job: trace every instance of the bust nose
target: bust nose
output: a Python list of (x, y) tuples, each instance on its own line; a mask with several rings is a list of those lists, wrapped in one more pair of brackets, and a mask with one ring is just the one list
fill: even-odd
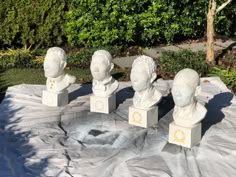
[(94, 72), (99, 72), (99, 68), (97, 67), (95, 67), (94, 70)]
[(179, 91), (175, 91), (174, 94), (177, 98), (178, 97), (182, 95), (181, 94)]

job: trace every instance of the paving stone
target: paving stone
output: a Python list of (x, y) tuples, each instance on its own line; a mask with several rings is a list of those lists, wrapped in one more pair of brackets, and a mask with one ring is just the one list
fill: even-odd
[(146, 55), (153, 58), (158, 58), (159, 57), (161, 52), (166, 51), (160, 48), (152, 48), (150, 49), (143, 49), (144, 56), (145, 55)]
[(172, 46), (167, 46), (165, 47), (160, 47), (148, 49), (143, 49), (143, 52), (144, 54), (153, 58), (158, 58), (161, 54), (162, 52), (167, 51), (178, 51), (179, 49), (178, 47)]
[(224, 48), (231, 47), (235, 49), (236, 47), (236, 41), (230, 40), (224, 42), (223, 41), (219, 41), (215, 42), (215, 44)]
[(135, 59), (139, 56), (127, 56), (129, 57), (125, 57), (115, 58), (113, 61), (113, 63), (122, 68), (131, 68), (132, 66), (132, 64), (134, 60)]
[(155, 50), (159, 51), (158, 50), (162, 52), (165, 51), (179, 51), (179, 48), (175, 46), (165, 46), (167, 47), (162, 47), (158, 49)]
[(151, 56), (149, 57), (156, 58), (157, 56), (157, 51), (155, 49), (151, 48), (152, 49), (143, 49), (143, 50), (144, 55)]
[(200, 51), (206, 50), (206, 43), (195, 43), (193, 44), (187, 44), (179, 45), (177, 46), (181, 49), (190, 49), (190, 50), (195, 52)]

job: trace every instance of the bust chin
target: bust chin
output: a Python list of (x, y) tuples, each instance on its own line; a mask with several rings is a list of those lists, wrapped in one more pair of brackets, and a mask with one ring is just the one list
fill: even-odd
[(162, 94), (154, 87), (149, 87), (151, 88), (147, 89), (141, 93), (141, 92), (136, 91), (133, 98), (133, 105), (137, 108), (143, 109), (147, 109), (152, 107), (156, 105), (158, 103), (159, 103), (162, 97)]
[(92, 90), (95, 96), (106, 97), (110, 96), (111, 95), (118, 89), (119, 85), (118, 81), (117, 81), (113, 78), (111, 77), (113, 76), (110, 76), (105, 79), (101, 81), (100, 81), (93, 79), (93, 83)]
[(207, 112), (206, 108), (201, 104), (196, 101), (192, 104), (185, 107), (180, 107), (176, 106), (174, 107), (173, 118), (176, 124), (179, 125), (189, 127), (191, 127), (200, 122), (203, 120)]

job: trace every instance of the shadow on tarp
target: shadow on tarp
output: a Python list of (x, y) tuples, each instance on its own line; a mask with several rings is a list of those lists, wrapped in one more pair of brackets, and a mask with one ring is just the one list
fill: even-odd
[(0, 104), (3, 99), (5, 95), (5, 93), (7, 89), (10, 85), (8, 84), (6, 80), (3, 80), (3, 77), (5, 70), (4, 70), (0, 68)]
[(76, 97), (79, 97), (91, 94), (92, 92), (92, 84), (90, 83), (85, 83), (80, 85), (82, 86), (78, 89), (70, 93), (69, 94), (69, 102), (73, 101), (74, 100), (78, 98)]
[(163, 97), (160, 103), (158, 103), (158, 121), (163, 117), (170, 111), (173, 109), (175, 104), (174, 103), (173, 98), (171, 94), (166, 95), (168, 96)]
[(116, 93), (116, 103), (118, 108), (120, 104), (121, 104), (126, 100), (130, 98), (133, 98), (134, 94), (134, 91), (132, 87), (128, 86), (129, 87), (126, 87), (120, 90)]
[(18, 112), (24, 108), (15, 108), (10, 105), (14, 104), (11, 102), (12, 96), (7, 96), (0, 105), (0, 152), (0, 176), (19, 177), (31, 177), (40, 176), (44, 173), (44, 169), (48, 166), (48, 158), (36, 159), (31, 159), (36, 155), (36, 150), (33, 146), (29, 144), (29, 139), (32, 135), (32, 131), (23, 131), (16, 127), (19, 121), (20, 122), (22, 118), (19, 116), (17, 117)]
[[(92, 84), (90, 83), (84, 83), (86, 84), (82, 84), (80, 88), (70, 93), (69, 94), (69, 102), (70, 102), (78, 98), (79, 97), (87, 95), (92, 94)], [(127, 99), (132, 98), (134, 94), (134, 92), (132, 88), (133, 87), (126, 87), (120, 90), (116, 93), (116, 99), (117, 107)]]
[(226, 92), (215, 95), (211, 100), (210, 99), (206, 106), (207, 110), (207, 113), (205, 118), (203, 119), (202, 124), (202, 137), (210, 127), (215, 124), (222, 121), (222, 120), (225, 116), (223, 112), (222, 113), (222, 109), (226, 107), (231, 105), (231, 100), (233, 99), (234, 95), (230, 92)]

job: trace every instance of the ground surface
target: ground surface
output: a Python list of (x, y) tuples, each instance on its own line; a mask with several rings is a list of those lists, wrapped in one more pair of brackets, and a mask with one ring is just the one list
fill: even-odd
[(159, 105), (159, 123), (155, 127), (146, 129), (128, 125), (127, 119), (128, 107), (132, 104), (131, 100), (133, 93), (129, 82), (121, 83), (120, 88), (117, 94), (117, 103), (118, 107), (116, 111), (108, 115), (89, 112), (89, 96), (91, 93), (91, 84), (79, 85), (72, 85), (69, 89), (70, 93), (69, 97), (71, 101), (68, 106), (57, 108), (51, 108), (41, 104), (41, 99), (42, 91), (46, 87), (42, 85), (21, 85), (8, 88), (5, 99), (0, 105), (0, 160), (0, 175), (6, 177), (34, 177), (38, 176), (79, 177), (160, 177), (168, 177), (172, 176), (177, 177), (199, 177), (218, 176), (231, 177), (236, 175), (236, 121), (235, 117), (236, 107), (236, 98), (218, 78), (204, 78), (201, 83), (202, 87), (202, 91), (197, 98), (201, 103), (207, 103), (208, 114), (202, 123), (203, 127), (203, 136), (200, 144), (191, 149), (187, 149), (174, 145), (168, 143), (168, 125), (172, 121), (173, 102), (171, 96), (165, 97)]
[[(5, 92), (9, 86), (12, 86), (20, 84), (42, 84), (42, 85), (46, 83), (46, 78), (45, 78), (43, 69), (36, 69), (24, 68), (26, 69), (18, 68), (13, 68), (15, 69), (10, 69), (2, 71), (0, 71), (0, 103), (3, 98), (4, 98)], [(76, 83), (87, 83), (92, 81), (91, 73), (89, 67), (88, 69), (72, 68), (73, 69), (69, 69), (65, 70), (65, 73), (71, 74), (77, 78)], [(129, 70), (115, 69), (112, 72), (113, 77), (120, 81), (125, 81), (129, 80)]]

